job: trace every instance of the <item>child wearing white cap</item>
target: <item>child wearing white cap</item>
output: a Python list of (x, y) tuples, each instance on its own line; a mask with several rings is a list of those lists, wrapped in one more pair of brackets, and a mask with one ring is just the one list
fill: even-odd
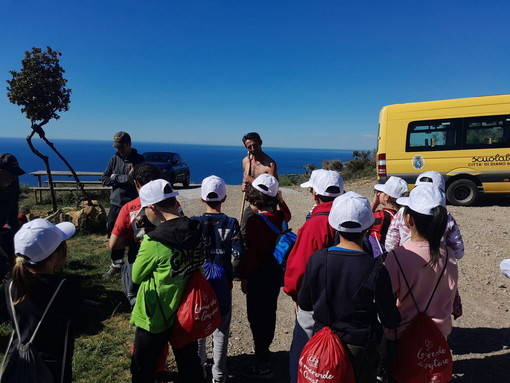
[[(337, 171), (323, 169), (313, 170), (309, 181), (300, 186), (310, 188), (312, 197), (316, 204), (310, 213), (310, 217), (298, 231), (296, 242), (289, 255), (287, 260), (284, 279), (284, 292), (296, 302), (299, 290), (309, 257), (314, 251), (334, 245), (335, 231), (328, 223), (328, 217), (335, 198), (344, 193), (344, 183), (342, 177)], [(307, 331), (313, 321), (312, 314), (297, 310), (296, 319), (289, 356), (289, 365), (290, 383), (295, 383), (297, 379), (297, 371), (299, 358), (302, 350), (309, 338)]]
[[(227, 362), (228, 340), (229, 336), (232, 311), (232, 283), (234, 275), (232, 259), (239, 260), (246, 254), (238, 220), (221, 212), (222, 205), (227, 198), (225, 182), (222, 178), (212, 175), (204, 179), (201, 184), (201, 199), (205, 206), (205, 212), (201, 217), (192, 217), (202, 223), (202, 232), (208, 244), (206, 254), (205, 274), (216, 293), (220, 304), (221, 320), (220, 326), (212, 333), (213, 355), (213, 362), (212, 371), (213, 383), (224, 383), (228, 377)], [(207, 349), (206, 338), (199, 340), (199, 353), (202, 365), (206, 369)]]
[[(396, 202), (397, 198), (404, 196), (408, 191), (408, 184), (401, 178), (392, 176), (383, 184), (376, 184), (374, 187), (374, 197), (371, 206), (374, 213), (375, 222), (370, 230), (370, 235), (376, 239), (380, 244), (384, 245), (387, 232), (391, 222), (400, 207)], [(377, 210), (377, 209), (379, 205), (382, 205), (383, 209)]]
[[(406, 225), (404, 219), (404, 208), (401, 208), (395, 215), (389, 226), (384, 244), (386, 251), (390, 251), (395, 248), (403, 244), (410, 239), (411, 231)], [(461, 259), (464, 254), (464, 246), (462, 236), (459, 228), (453, 216), (448, 211), (448, 222), (444, 234), (441, 241), (452, 251), (452, 255), (457, 259)], [(415, 187), (425, 184), (426, 185), (430, 184), (434, 185), (445, 193), (445, 182), (443, 177), (440, 173), (433, 171), (428, 171), (419, 175), (415, 183)]]
[(389, 276), (385, 267), (363, 250), (363, 240), (368, 230), (374, 222), (374, 218), (369, 201), (365, 197), (353, 192), (347, 192), (334, 200), (328, 219), (330, 224), (339, 234), (340, 241), (338, 245), (316, 251), (310, 256), (299, 292), (298, 301), (300, 309), (314, 312), (314, 334), (325, 326), (331, 327), (342, 340), (349, 350), (357, 383), (371, 383), (376, 381), (376, 368), (378, 360), (378, 354), (376, 345), (378, 333), (382, 331), (380, 321), (385, 327), (396, 328), (400, 320), (400, 316), (396, 307)]
[[(14, 242), (16, 257), (12, 273), (12, 280), (6, 282), (5, 287), (6, 300), (11, 321), (16, 329), (14, 340), (11, 344), (10, 350), (14, 349), (20, 340), (26, 344), (34, 334), (34, 329), (40, 324), (33, 342), (55, 382), (72, 382), (72, 368), (71, 367), (74, 347), (74, 330), (86, 327), (86, 320), (83, 311), (83, 302), (79, 286), (57, 275), (55, 271), (62, 268), (66, 262), (67, 252), (66, 240), (73, 236), (76, 229), (71, 222), (63, 222), (55, 225), (44, 219), (38, 218), (24, 224), (14, 237)], [(17, 380), (6, 375), (2, 378), (12, 381)]]
[(241, 285), (246, 297), (248, 318), (253, 337), (256, 361), (252, 364), (244, 366), (241, 372), (247, 378), (271, 379), (273, 375), (269, 348), (274, 337), (276, 322), (277, 300), (283, 280), (283, 270), (272, 255), (276, 244), (277, 235), (258, 214), (262, 214), (274, 225), (278, 228), (282, 227), (283, 221), (290, 222), (291, 214), (278, 189), (279, 185), (275, 177), (268, 174), (261, 174), (250, 184), (246, 185), (246, 192), (247, 200), (255, 214), (248, 218), (246, 226), (246, 241), (247, 253), (244, 259), (239, 263), (238, 276), (242, 280)]
[[(179, 193), (173, 190), (169, 182), (160, 178), (149, 182), (140, 188), (139, 193), (141, 207), (139, 215), (145, 215), (156, 228), (145, 234), (132, 270), (132, 281), (140, 286), (131, 315), (131, 323), (136, 325), (134, 347), (131, 363), (132, 382), (153, 382), (159, 358), (170, 337), (171, 329), (186, 285), (192, 273), (201, 268), (204, 261), (200, 223), (180, 215), (179, 205), (176, 198)], [(177, 349), (173, 349), (180, 377), (185, 382), (203, 382), (204, 378), (198, 353), (198, 342), (194, 342)]]
[[(405, 206), (404, 219), (411, 232), (411, 238), (401, 246), (389, 252), (384, 262), (390, 276), (394, 293), (397, 299), (397, 303), (402, 319), (396, 332), (392, 329), (385, 329), (385, 334), (388, 341), (388, 355), (389, 359), (399, 347), (394, 341), (399, 339), (418, 313), (415, 303), (423, 310), (427, 306), (426, 312), (446, 338), (452, 329), (451, 313), (457, 288), (458, 273), (456, 260), (440, 240), (447, 225), (447, 214), (445, 206), (445, 194), (432, 183), (418, 185), (412, 190), (409, 196), (398, 199), (398, 203)], [(410, 299), (409, 286), (413, 295), (414, 299)], [(391, 365), (390, 359), (387, 365)]]

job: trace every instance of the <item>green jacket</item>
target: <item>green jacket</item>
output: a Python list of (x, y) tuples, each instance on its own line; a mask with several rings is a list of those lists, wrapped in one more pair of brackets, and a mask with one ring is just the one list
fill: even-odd
[(132, 274), (133, 282), (140, 285), (131, 317), (131, 323), (152, 333), (160, 333), (171, 327), (180, 304), (182, 295), (192, 271), (199, 269), (203, 263), (204, 259), (201, 243), (201, 233), (200, 224), (185, 217), (180, 217), (163, 223), (144, 236), (137, 258), (133, 265)]

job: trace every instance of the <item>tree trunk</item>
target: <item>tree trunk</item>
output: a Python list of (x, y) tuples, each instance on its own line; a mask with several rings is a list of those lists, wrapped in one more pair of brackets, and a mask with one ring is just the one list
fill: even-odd
[(87, 192), (84, 189), (84, 187), (75, 171), (68, 161), (63, 157), (55, 147), (53, 143), (48, 140), (45, 136), (45, 132), (39, 124), (36, 132), (39, 134), (40, 138), (44, 140), (47, 145), (52, 149), (65, 164), (72, 174), (75, 180), (77, 189), (79, 189), (87, 201), (89, 206), (92, 206), (93, 204), (91, 199)]
[(32, 140), (33, 135), (36, 133), (36, 129), (33, 129), (30, 135), (26, 139), (29, 146), (32, 152), (43, 160), (46, 170), (48, 177), (48, 181), (50, 189), (50, 193), (52, 204), (52, 208), (53, 212), (57, 212), (57, 206), (56, 197), (53, 185), (51, 172), (49, 162), (49, 157), (44, 155), (37, 150), (33, 145)]

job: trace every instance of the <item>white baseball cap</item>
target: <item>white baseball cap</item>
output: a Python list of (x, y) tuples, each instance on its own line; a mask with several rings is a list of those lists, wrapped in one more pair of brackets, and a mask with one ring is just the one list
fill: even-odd
[(374, 187), (375, 190), (382, 192), (388, 195), (393, 198), (398, 198), (404, 195), (408, 190), (408, 185), (406, 181), (398, 177), (392, 176), (383, 184), (376, 184)]
[(435, 171), (428, 171), (419, 175), (416, 180), (415, 185), (431, 183), (437, 187), (442, 191), (444, 192), (445, 190), (445, 181), (443, 176), (439, 173)]
[(300, 187), (305, 188), (307, 188), (312, 187), (313, 189), (314, 180), (320, 170), (324, 170), (322, 169), (315, 169), (317, 170), (313, 170), (308, 181), (301, 184), (300, 183)]
[[(372, 226), (375, 220), (373, 213), (370, 206), (370, 202), (364, 197), (354, 192), (350, 191), (335, 198), (328, 219), (329, 224), (336, 230), (343, 232), (360, 233)], [(352, 222), (360, 225), (356, 227), (349, 227), (341, 226), (347, 222)]]
[[(342, 178), (340, 174), (336, 171), (323, 169), (313, 171), (309, 181), (306, 183), (300, 185), (303, 187), (312, 187), (316, 194), (323, 196), (332, 197), (336, 197), (343, 194), (344, 188), (344, 183)], [(330, 187), (339, 187), (339, 193), (333, 193), (326, 191)]]
[(274, 197), (276, 196), (278, 191), (279, 185), (278, 180), (274, 177), (265, 173), (260, 175), (252, 182), (252, 186), (256, 189), (264, 194)]
[[(202, 181), (201, 188), (201, 198), (205, 201), (221, 201), (225, 198), (226, 194), (226, 188), (225, 183), (223, 179), (214, 175), (207, 177)], [(210, 196), (211, 193), (213, 193), (217, 196)]]
[(148, 206), (148, 205), (155, 204), (169, 198), (178, 196), (180, 194), (173, 190), (170, 183), (163, 179), (158, 179), (149, 182), (141, 187), (139, 191), (139, 195), (142, 209)]
[(440, 205), (446, 207), (446, 198), (444, 192), (431, 183), (422, 183), (417, 186), (410, 192), (409, 197), (402, 197), (397, 199), (398, 205), (407, 206), (414, 211), (426, 215), (434, 215), (433, 209)]
[(49, 257), (58, 247), (61, 243), (74, 235), (76, 231), (74, 224), (70, 222), (65, 222), (54, 224), (45, 219), (38, 218), (24, 224), (15, 235), (14, 239), (15, 253), (22, 255), (28, 258), (30, 263), (35, 264)]

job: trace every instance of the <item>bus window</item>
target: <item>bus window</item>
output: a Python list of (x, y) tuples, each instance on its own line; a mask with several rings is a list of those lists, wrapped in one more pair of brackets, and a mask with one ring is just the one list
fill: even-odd
[(408, 136), (406, 148), (407, 152), (433, 150), (448, 150), (455, 149), (457, 145), (457, 139), (459, 131), (461, 125), (459, 120), (450, 120), (448, 121), (440, 120), (434, 121), (419, 121), (411, 122), (408, 127)]
[(466, 134), (464, 147), (472, 149), (481, 148), (493, 148), (510, 147), (510, 116), (484, 116), (486, 117), (466, 118), (465, 120)]

